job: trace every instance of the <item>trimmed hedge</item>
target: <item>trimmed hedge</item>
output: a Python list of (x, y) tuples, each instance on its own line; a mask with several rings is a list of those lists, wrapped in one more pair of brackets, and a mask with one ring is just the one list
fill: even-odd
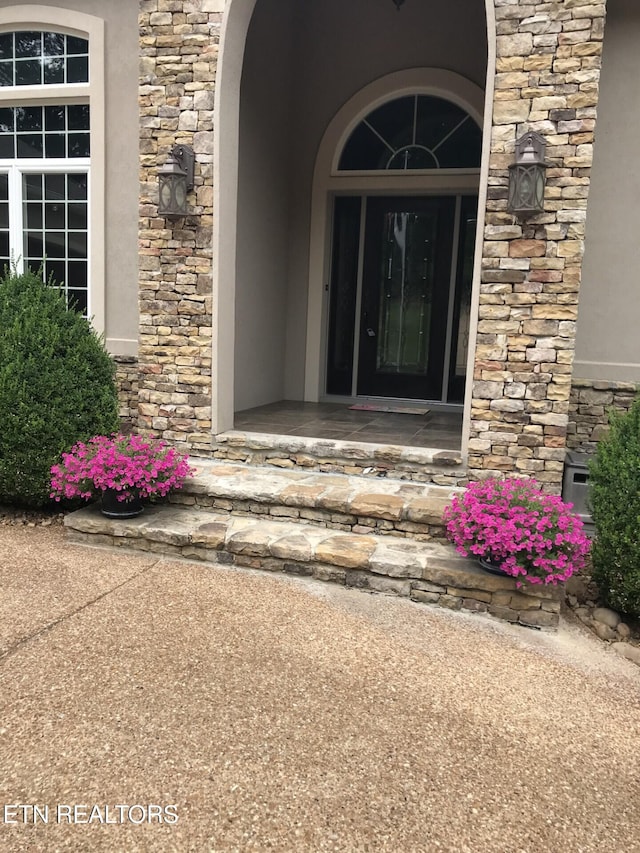
[(61, 452), (69, 449), (75, 442), (116, 430), (118, 426), (118, 405), (113, 362), (87, 320), (73, 310), (67, 309), (64, 296), (56, 287), (45, 285), (39, 275), (29, 272), (24, 274), (7, 273), (0, 281), (0, 503), (37, 507), (49, 503), (50, 468)]
[(640, 399), (637, 399), (627, 413), (622, 414), (612, 411), (610, 415), (610, 433), (599, 443), (594, 460), (590, 463), (591, 502), (593, 518), (596, 528), (596, 537), (592, 548), (593, 576), (606, 602), (612, 607), (632, 616), (640, 617)]

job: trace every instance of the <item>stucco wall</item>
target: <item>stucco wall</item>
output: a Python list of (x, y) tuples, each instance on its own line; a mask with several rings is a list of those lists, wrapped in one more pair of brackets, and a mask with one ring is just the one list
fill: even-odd
[[(292, 47), (292, 4), (286, 0), (279, 0), (278, 4), (258, 2), (249, 30), (241, 89), (239, 170), (235, 347), (235, 407), (237, 411), (284, 398), (284, 368), (286, 329), (285, 303), (287, 290), (289, 223), (290, 91), (290, 58)], [(268, 59), (264, 51), (266, 43), (269, 51)]]
[(585, 251), (578, 323), (574, 376), (584, 379), (640, 382), (640, 300), (638, 296), (640, 260), (640, 241), (637, 234), (640, 221), (640, 162), (636, 153), (640, 129), (640, 6), (636, 0), (608, 0), (607, 21), (604, 45), (597, 133), (595, 143), (592, 182), (587, 218)]
[[(438, 67), (455, 71), (483, 87), (486, 70), (486, 28), (484, 4), (481, 0), (465, 0), (455, 6), (446, 0), (405, 4), (399, 13), (390, 1), (375, 5), (366, 0), (353, 0), (348, 4), (335, 0), (311, 4), (296, 1), (258, 0), (247, 40), (241, 107), (236, 334), (236, 410), (268, 401), (267, 387), (274, 389), (270, 400), (282, 395), (295, 400), (303, 397), (312, 176), (318, 147), (328, 123), (342, 105), (364, 86), (387, 73), (413, 67)], [(251, 305), (259, 324), (246, 326)], [(292, 20), (289, 32), (283, 22)]]

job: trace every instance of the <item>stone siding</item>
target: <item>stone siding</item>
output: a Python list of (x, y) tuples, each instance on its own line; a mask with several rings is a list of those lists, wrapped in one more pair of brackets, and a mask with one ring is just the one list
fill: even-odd
[[(605, 18), (605, 3), (592, 0), (560, 0), (552, 3), (541, 0), (496, 0), (497, 34), (497, 70), (494, 96), (488, 201), (485, 223), (468, 469), (472, 478), (507, 475), (535, 476), (549, 491), (557, 491), (561, 484), (566, 445), (579, 292)], [(509, 164), (513, 161), (515, 140), (528, 129), (540, 132), (547, 141), (547, 182), (544, 213), (524, 225), (507, 212)]]
[[(213, 186), (213, 105), (222, 3), (217, 0), (140, 0), (140, 130), (141, 184), (139, 245), (140, 249), (140, 379), (138, 426), (140, 432), (151, 432), (190, 450), (208, 450), (211, 442), (211, 318)], [(174, 224), (157, 216), (158, 171), (173, 144), (192, 145), (196, 153), (195, 190), (188, 196), (192, 215)]]
[(137, 424), (138, 418), (139, 370), (138, 359), (133, 356), (115, 356), (114, 360), (116, 368), (116, 384), (118, 389), (119, 409), (119, 415), (123, 431), (131, 433)]
[(594, 452), (600, 439), (608, 433), (608, 415), (611, 408), (621, 412), (627, 412), (638, 395), (638, 387), (632, 383), (573, 379), (571, 391), (567, 444), (569, 448), (586, 452)]
[[(598, 0), (496, 0), (497, 54), (487, 209), (485, 223), (468, 463), (471, 479), (495, 475), (535, 476), (550, 492), (560, 489), (569, 423), (571, 379), (606, 6)], [(138, 431), (155, 433), (195, 453), (211, 452), (212, 394), (211, 357), (212, 316), (213, 122), (214, 91), (223, 0), (140, 0), (140, 133), (141, 181), (140, 218), (140, 323)], [(507, 212), (508, 176), (516, 139), (528, 129), (540, 131), (547, 141), (548, 175), (544, 213), (524, 225)], [(196, 153), (195, 191), (189, 197), (192, 215), (174, 224), (157, 217), (157, 171), (174, 143), (192, 144)]]

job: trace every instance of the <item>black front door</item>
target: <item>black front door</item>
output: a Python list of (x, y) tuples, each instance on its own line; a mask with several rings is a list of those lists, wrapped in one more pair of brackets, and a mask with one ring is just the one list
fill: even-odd
[(437, 197), (369, 197), (367, 204), (357, 379), (357, 395), (418, 399), (440, 399), (442, 390), (455, 211), (455, 198), (451, 196)]

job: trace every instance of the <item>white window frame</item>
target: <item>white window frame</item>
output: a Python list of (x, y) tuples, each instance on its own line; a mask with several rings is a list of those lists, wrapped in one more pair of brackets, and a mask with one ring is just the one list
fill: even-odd
[[(15, 265), (18, 272), (23, 272), (25, 267), (24, 236), (24, 202), (22, 180), (25, 174), (56, 174), (83, 173), (87, 175), (88, 213), (91, 209), (91, 165), (90, 158), (61, 159), (57, 158), (30, 158), (28, 159), (0, 159), (0, 174), (8, 174), (9, 216), (9, 229), (11, 258), (10, 263)], [(92, 242), (91, 223), (88, 221), (87, 236), (87, 257), (88, 263), (87, 298), (88, 302), (87, 315), (92, 316), (91, 260), (92, 256)], [(69, 283), (64, 282), (66, 291)]]
[(104, 22), (95, 16), (59, 7), (35, 5), (19, 5), (0, 8), (0, 33), (16, 31), (51, 31), (86, 39), (89, 43), (89, 83), (0, 87), (0, 107), (90, 104), (90, 158), (49, 159), (45, 158), (0, 160), (0, 171), (10, 172), (10, 215), (18, 215), (18, 221), (22, 226), (22, 210), (16, 212), (15, 207), (20, 205), (21, 194), (11, 196), (11, 172), (57, 172), (88, 171), (88, 314), (96, 331), (104, 335), (106, 316), (104, 212), (105, 208), (105, 87)]

